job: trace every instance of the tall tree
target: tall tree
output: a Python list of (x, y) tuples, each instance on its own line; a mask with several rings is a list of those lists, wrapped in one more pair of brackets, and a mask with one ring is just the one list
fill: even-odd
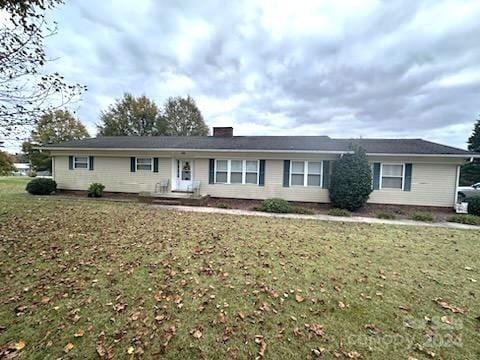
[(44, 39), (56, 33), (56, 23), (52, 26), (47, 22), (45, 15), (47, 11), (63, 3), (63, 0), (0, 0), (0, 8), (6, 17), (1, 23), (0, 38), (0, 136), (19, 137), (20, 132), (27, 126), (34, 125), (36, 120), (43, 114), (62, 107), (77, 97), (86, 90), (85, 86), (78, 84), (67, 84), (62, 75), (57, 72), (51, 73), (45, 73), (44, 68), (49, 61), (45, 51)]
[(186, 98), (178, 97), (169, 98), (164, 106), (163, 112), (161, 117), (163, 118), (167, 125), (167, 134), (173, 136), (207, 136), (209, 131), (208, 126), (206, 125), (202, 115), (195, 102), (189, 95)]
[(12, 156), (11, 156), (7, 153), (3, 151), (0, 151), (0, 175), (9, 175), (14, 169), (14, 161)]
[(32, 131), (31, 137), (34, 142), (42, 145), (56, 143), (79, 139), (88, 138), (89, 134), (84, 125), (68, 111), (64, 110), (57, 110), (46, 114), (41, 117), (34, 131)]
[[(480, 182), (480, 159), (475, 159), (475, 161), (466, 164), (461, 167), (460, 178), (460, 186), (466, 186), (471, 185), (475, 183)], [(468, 145), (468, 150), (476, 152), (480, 152), (480, 119), (478, 119), (474, 125), (474, 128), (472, 134), (467, 141)]]
[(48, 153), (34, 149), (35, 146), (62, 142), (90, 137), (84, 125), (68, 111), (64, 110), (57, 110), (52, 112), (44, 114), (39, 120), (35, 129), (31, 134), (31, 141), (24, 142), (22, 145), (22, 150), (28, 157), (33, 167), (38, 170), (51, 170), (51, 159)]
[(145, 96), (135, 97), (127, 92), (122, 99), (116, 100), (115, 104), (110, 106), (107, 111), (103, 111), (100, 116), (101, 124), (97, 125), (98, 131), (98, 135), (105, 136), (147, 136), (166, 135), (166, 125), (163, 119), (159, 117), (159, 110), (156, 104)]
[(476, 152), (480, 152), (480, 117), (476, 122), (471, 136), (469, 138), (467, 144), (468, 142), (468, 150)]

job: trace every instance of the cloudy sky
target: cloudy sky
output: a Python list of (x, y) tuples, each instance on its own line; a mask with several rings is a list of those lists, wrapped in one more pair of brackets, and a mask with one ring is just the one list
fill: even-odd
[(125, 92), (144, 94), (162, 104), (167, 97), (190, 94), (195, 99), (209, 126), (234, 126), (235, 135), (327, 135), (334, 137), (420, 137), (463, 148), (480, 110), (480, 1), (399, 0), (299, 1), (181, 1), (127, 0), (121, 1), (72, 0), (49, 14), (58, 22), (59, 33), (48, 42), (48, 56), (58, 59), (52, 65), (70, 81), (88, 84), (89, 90), (77, 108), (79, 117), (87, 126), (91, 134), (95, 134), (100, 112)]

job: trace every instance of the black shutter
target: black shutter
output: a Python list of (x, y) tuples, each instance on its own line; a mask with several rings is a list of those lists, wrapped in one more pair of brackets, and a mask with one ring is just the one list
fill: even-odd
[(381, 163), (374, 163), (373, 166), (373, 175), (372, 173), (373, 179), (373, 188), (374, 190), (378, 190), (380, 186), (380, 171)]
[(323, 163), (323, 175), (322, 188), (328, 189), (330, 185), (330, 161), (328, 160), (324, 160)]
[(131, 157), (130, 160), (130, 170), (131, 172), (135, 172), (136, 170), (136, 159), (135, 157)]
[(214, 182), (214, 174), (215, 160), (213, 159), (209, 159), (209, 184), (213, 184)]
[(73, 156), (69, 156), (69, 169), (72, 170), (73, 170), (73, 160), (74, 162)]
[(411, 191), (412, 172), (412, 164), (410, 163), (406, 164), (405, 165), (405, 172), (404, 187), (404, 191)]
[(290, 160), (284, 160), (283, 179), (283, 187), (289, 187), (290, 177)]
[(89, 169), (90, 171), (94, 170), (94, 158), (93, 156), (89, 156)]
[(259, 171), (259, 186), (264, 186), (265, 180), (265, 160), (260, 160)]
[(159, 158), (154, 158), (153, 161), (153, 172), (154, 172), (158, 173), (159, 171)]

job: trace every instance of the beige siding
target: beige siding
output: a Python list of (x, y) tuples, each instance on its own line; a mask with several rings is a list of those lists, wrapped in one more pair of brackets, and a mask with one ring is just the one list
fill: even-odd
[[(292, 201), (317, 202), (328, 202), (328, 191), (317, 187), (305, 187), (301, 186), (283, 187), (283, 159), (319, 160), (334, 160), (336, 155), (304, 155), (297, 153), (284, 154), (248, 153), (210, 153), (189, 152), (187, 153), (137, 152), (133, 154), (125, 152), (100, 152), (94, 153), (82, 152), (78, 154), (95, 155), (95, 170), (68, 170), (68, 153), (59, 151), (54, 154), (54, 176), (61, 189), (86, 190), (91, 182), (102, 182), (106, 187), (106, 191), (113, 191), (137, 193), (141, 191), (153, 191), (156, 183), (162, 180), (172, 179), (172, 159), (180, 157), (194, 160), (193, 168), (194, 180), (201, 180), (201, 194), (217, 197), (252, 199), (260, 199), (279, 197)], [(462, 159), (420, 158), (406, 158), (370, 157), (369, 162), (390, 162), (413, 163), (411, 191), (391, 190), (376, 190), (371, 194), (369, 202), (374, 203), (437, 206), (453, 206), (456, 184), (456, 170), (458, 165), (462, 163)], [(208, 184), (209, 168), (209, 158), (226, 159), (266, 159), (265, 186), (225, 184)], [(159, 173), (147, 171), (130, 172), (130, 156), (159, 156)]]
[(153, 191), (157, 182), (171, 177), (171, 159), (163, 158), (159, 158), (159, 172), (145, 171), (130, 172), (130, 157), (107, 157), (95, 156), (94, 170), (82, 169), (69, 170), (68, 156), (55, 156), (54, 169), (54, 175), (60, 189), (77, 190), (84, 190), (88, 189), (89, 185), (94, 182), (100, 182), (106, 186), (105, 191), (120, 192), (132, 192), (137, 193), (143, 191)]
[(456, 169), (457, 165), (447, 164), (413, 163), (412, 170), (412, 174), (411, 191), (405, 191), (393, 189), (382, 189), (373, 191), (370, 197), (369, 203), (417, 205), (440, 206), (453, 206), (456, 186)]
[(260, 186), (249, 184), (208, 184), (208, 178), (209, 174), (208, 170), (209, 164), (208, 159), (197, 159), (195, 164), (197, 172), (196, 179), (201, 181), (201, 193), (216, 197), (238, 198), (251, 199), (264, 199), (274, 197), (279, 197), (290, 201), (321, 202), (328, 202), (328, 191), (319, 187), (305, 187), (301, 186), (283, 187), (283, 160), (266, 160), (265, 169), (265, 186)]

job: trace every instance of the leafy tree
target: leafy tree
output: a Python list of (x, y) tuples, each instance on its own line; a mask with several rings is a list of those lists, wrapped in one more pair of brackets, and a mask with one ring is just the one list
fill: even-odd
[(467, 144), (468, 142), (468, 150), (476, 152), (480, 152), (480, 119), (478, 119), (475, 124), (474, 127), (472, 134), (469, 138)]
[(162, 117), (165, 121), (167, 125), (167, 134), (173, 136), (207, 136), (209, 131), (208, 127), (205, 123), (203, 117), (194, 100), (189, 96), (186, 98), (179, 97), (169, 98), (164, 106)]
[(34, 142), (42, 145), (62, 142), (79, 139), (88, 138), (89, 134), (84, 125), (68, 111), (62, 110), (56, 110), (56, 111), (45, 114), (40, 119), (34, 131), (32, 131), (31, 137)]
[(335, 162), (332, 171), (329, 192), (330, 199), (334, 207), (354, 211), (362, 207), (367, 201), (372, 190), (372, 176), (370, 167), (365, 153), (363, 149), (357, 147), (353, 149), (354, 153), (345, 155)]
[(38, 170), (51, 170), (51, 159), (48, 153), (34, 149), (35, 146), (57, 143), (73, 140), (88, 138), (89, 135), (84, 125), (68, 111), (62, 110), (58, 110), (44, 114), (37, 123), (36, 129), (31, 132), (31, 141), (22, 143), (22, 150), (28, 157), (32, 166)]
[(123, 98), (116, 101), (114, 105), (110, 106), (107, 111), (101, 113), (101, 120), (102, 124), (97, 126), (99, 135), (106, 136), (147, 136), (166, 135), (166, 125), (163, 119), (159, 118), (159, 110), (156, 104), (145, 96), (135, 97), (133, 95), (126, 93)]
[(47, 11), (63, 3), (63, 0), (1, 0), (0, 8), (6, 17), (1, 23), (0, 40), (0, 135), (19, 137), (20, 130), (26, 126), (34, 125), (41, 115), (64, 106), (85, 91), (86, 87), (79, 84), (67, 84), (59, 72), (46, 73), (43, 69), (50, 60), (46, 57), (44, 39), (56, 33), (56, 28), (49, 25), (45, 15)]
[[(460, 178), (460, 186), (468, 186), (478, 182), (480, 182), (480, 159), (475, 159), (474, 162), (465, 164), (461, 167)], [(480, 152), (480, 119), (478, 119), (475, 124), (472, 134), (467, 141), (468, 145), (468, 150), (476, 152)]]
[(22, 144), (22, 150), (26, 155), (33, 169), (40, 171), (51, 171), (52, 165), (51, 158), (47, 152), (41, 152), (37, 149), (33, 148), (39, 145), (28, 141), (27, 141)]
[(7, 153), (3, 151), (0, 151), (0, 175), (9, 175), (14, 169), (14, 160), (12, 156), (11, 156)]

